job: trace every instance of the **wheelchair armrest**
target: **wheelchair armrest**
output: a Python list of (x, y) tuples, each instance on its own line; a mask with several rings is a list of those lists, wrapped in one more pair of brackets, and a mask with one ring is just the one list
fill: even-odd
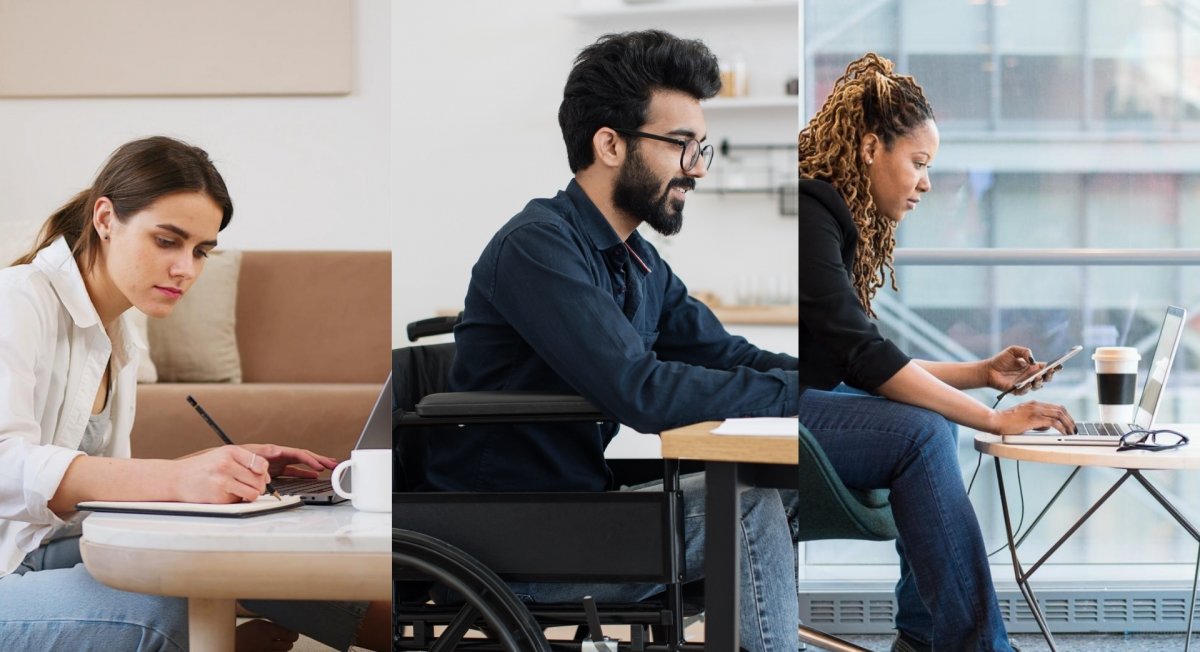
[(427, 395), (415, 407), (416, 414), (423, 418), (494, 417), (520, 417), (543, 416), (563, 417), (568, 416), (582, 420), (606, 421), (608, 417), (597, 410), (583, 398), (575, 395), (548, 394), (533, 392), (449, 392)]
[(429, 318), (410, 323), (406, 327), (407, 337), (410, 342), (414, 342), (423, 337), (451, 333), (455, 325), (461, 320), (462, 312), (459, 312), (457, 315), (440, 317)]

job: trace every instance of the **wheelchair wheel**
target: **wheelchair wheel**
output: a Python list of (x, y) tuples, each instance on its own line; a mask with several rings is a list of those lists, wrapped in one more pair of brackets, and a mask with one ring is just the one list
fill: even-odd
[(469, 555), (446, 542), (415, 532), (393, 529), (393, 568), (413, 569), (450, 588), (463, 598), (462, 607), (430, 648), (430, 652), (455, 649), (469, 630), (482, 620), (483, 630), (508, 652), (550, 652), (551, 648), (539, 626), (527, 609), (496, 574)]

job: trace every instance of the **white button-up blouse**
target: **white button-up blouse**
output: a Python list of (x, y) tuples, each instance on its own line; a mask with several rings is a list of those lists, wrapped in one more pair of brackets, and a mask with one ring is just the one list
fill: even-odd
[(78, 451), (110, 353), (115, 381), (110, 398), (112, 427), (104, 455), (116, 457), (130, 457), (129, 437), (134, 417), (138, 353), (145, 346), (125, 314), (114, 323), (111, 341), (86, 290), (81, 273), (64, 238), (60, 238), (41, 251), (31, 264), (0, 269), (0, 576), (8, 574), (55, 528), (65, 523), (47, 508), (73, 458), (84, 453)]

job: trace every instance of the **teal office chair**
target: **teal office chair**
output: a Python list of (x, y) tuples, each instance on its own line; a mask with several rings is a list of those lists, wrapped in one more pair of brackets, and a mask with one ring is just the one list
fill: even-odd
[[(802, 501), (798, 540), (803, 541), (849, 539), (883, 541), (896, 539), (898, 535), (888, 499), (889, 490), (858, 491), (847, 488), (840, 479), (812, 434), (802, 425), (799, 430), (799, 493)], [(836, 652), (870, 652), (863, 648), (802, 624), (799, 629), (800, 642)]]

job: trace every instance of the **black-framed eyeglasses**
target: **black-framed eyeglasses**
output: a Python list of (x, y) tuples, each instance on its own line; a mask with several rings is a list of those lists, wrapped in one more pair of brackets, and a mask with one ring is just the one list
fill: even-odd
[(1173, 449), (1181, 447), (1189, 443), (1189, 437), (1177, 431), (1167, 429), (1151, 430), (1138, 429), (1129, 432), (1120, 437), (1118, 451), (1140, 450), (1153, 451), (1160, 451)]
[(680, 167), (684, 172), (688, 172), (695, 168), (701, 157), (705, 160), (706, 169), (711, 168), (714, 155), (714, 149), (712, 145), (703, 145), (695, 139), (681, 139), (622, 128), (612, 128), (617, 132), (626, 136), (652, 139), (677, 145), (682, 148), (680, 162)]

